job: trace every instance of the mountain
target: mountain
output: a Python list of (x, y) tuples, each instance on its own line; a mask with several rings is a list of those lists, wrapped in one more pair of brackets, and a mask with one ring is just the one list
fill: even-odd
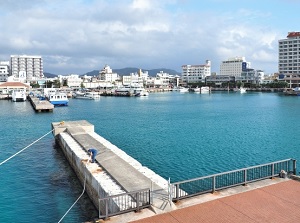
[(55, 74), (53, 74), (45, 72), (43, 73), (45, 77), (49, 78), (53, 78), (58, 76)]

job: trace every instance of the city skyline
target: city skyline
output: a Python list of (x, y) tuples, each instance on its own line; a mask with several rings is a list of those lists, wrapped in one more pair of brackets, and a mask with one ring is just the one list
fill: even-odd
[(39, 55), (43, 56), (44, 72), (59, 74), (84, 73), (93, 70), (101, 70), (106, 63), (113, 69), (128, 67), (136, 67), (144, 69), (167, 68), (181, 72), (181, 66), (188, 64), (205, 64), (205, 60), (210, 60), (212, 66), (211, 71), (219, 73), (221, 61), (234, 57), (244, 56), (251, 64), (251, 68), (264, 70), (266, 74), (278, 72), (278, 40), (286, 38), (288, 32), (297, 31), (297, 21), (296, 17), (300, 2), (295, 0), (256, 1), (218, 0), (207, 1), (187, 0), (111, 0), (69, 0), (63, 1), (53, 0), (34, 0), (29, 2), (24, 0), (14, 1), (5, 0), (1, 2), (0, 17), (1, 21), (0, 28), (5, 35), (1, 35), (0, 40), (1, 47), (0, 60), (9, 61), (11, 55)]

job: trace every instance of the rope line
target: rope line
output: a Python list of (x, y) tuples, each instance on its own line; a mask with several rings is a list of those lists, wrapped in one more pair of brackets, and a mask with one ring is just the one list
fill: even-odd
[[(52, 130), (48, 132), (30, 144), (22, 149), (5, 160), (0, 163), (0, 166), (7, 162), (8, 161), (22, 152), (31, 146), (45, 137), (54, 131), (56, 129), (52, 129)], [(69, 212), (73, 207), (79, 200), (83, 195), (85, 191), (86, 185), (86, 181), (87, 175), (85, 171), (85, 177), (83, 190), (81, 194), (77, 199), (71, 206), (58, 222), (59, 223), (63, 220), (63, 219)], [(88, 164), (90, 160), (90, 158), (89, 158), (86, 164), (86, 169)], [(63, 121), (58, 125), (63, 125), (64, 123), (64, 121)]]
[[(85, 171), (85, 178), (84, 183), (83, 190), (81, 194), (77, 199), (70, 207), (58, 222), (59, 223), (60, 223), (69, 212), (73, 207), (79, 200), (83, 195), (85, 191), (86, 179), (86, 177), (87, 175)], [(89, 164), (90, 159), (91, 158), (89, 158), (86, 164), (86, 169), (87, 167), (88, 162)]]
[(30, 144), (16, 153), (0, 163), (0, 166), (8, 161), (14, 157), (28, 148), (43, 138), (54, 131), (54, 129), (50, 131), (41, 137)]

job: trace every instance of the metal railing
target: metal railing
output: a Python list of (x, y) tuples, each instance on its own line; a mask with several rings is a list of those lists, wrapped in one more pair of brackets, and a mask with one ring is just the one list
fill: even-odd
[(203, 177), (196, 178), (188, 180), (172, 183), (172, 200), (177, 201), (181, 199), (198, 195), (211, 192), (212, 193), (218, 190), (240, 185), (245, 185), (248, 183), (278, 176), (282, 170), (286, 171), (287, 173), (291, 173), (296, 174), (296, 160), (292, 159), (288, 159), (279, 161), (236, 170), (212, 175)]
[(107, 219), (108, 217), (117, 215), (128, 212), (134, 211), (138, 212), (142, 209), (150, 206), (150, 189), (148, 188), (132, 192), (125, 193), (111, 196), (104, 198), (100, 198), (99, 201), (99, 219)]

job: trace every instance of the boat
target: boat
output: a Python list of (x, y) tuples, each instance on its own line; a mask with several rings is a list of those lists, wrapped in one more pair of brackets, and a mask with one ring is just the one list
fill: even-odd
[(240, 87), (239, 89), (240, 93), (246, 93), (246, 88)]
[(48, 97), (49, 102), (55, 106), (67, 106), (69, 101), (66, 93), (57, 93), (53, 94), (50, 94)]
[(210, 87), (208, 86), (203, 86), (203, 88), (202, 86), (200, 90), (201, 94), (206, 93), (210, 93)]
[(148, 96), (149, 94), (149, 92), (144, 89), (142, 89), (134, 94), (136, 95), (134, 96), (139, 96), (137, 97), (144, 96)]
[(147, 96), (149, 95), (148, 91), (146, 91), (143, 87), (136, 85), (131, 85), (129, 86), (124, 86), (115, 90), (115, 95), (120, 96)]
[(12, 95), (12, 101), (15, 102), (26, 101), (27, 98), (25, 90), (13, 90)]
[(185, 93), (189, 92), (189, 88), (181, 87), (179, 89), (180, 94), (181, 93)]
[(75, 91), (74, 98), (79, 99), (84, 99), (93, 100), (100, 99), (100, 95), (98, 93), (94, 92), (78, 92), (80, 91), (76, 92)]
[(192, 90), (196, 93), (200, 93), (201, 89), (197, 86), (197, 87)]

